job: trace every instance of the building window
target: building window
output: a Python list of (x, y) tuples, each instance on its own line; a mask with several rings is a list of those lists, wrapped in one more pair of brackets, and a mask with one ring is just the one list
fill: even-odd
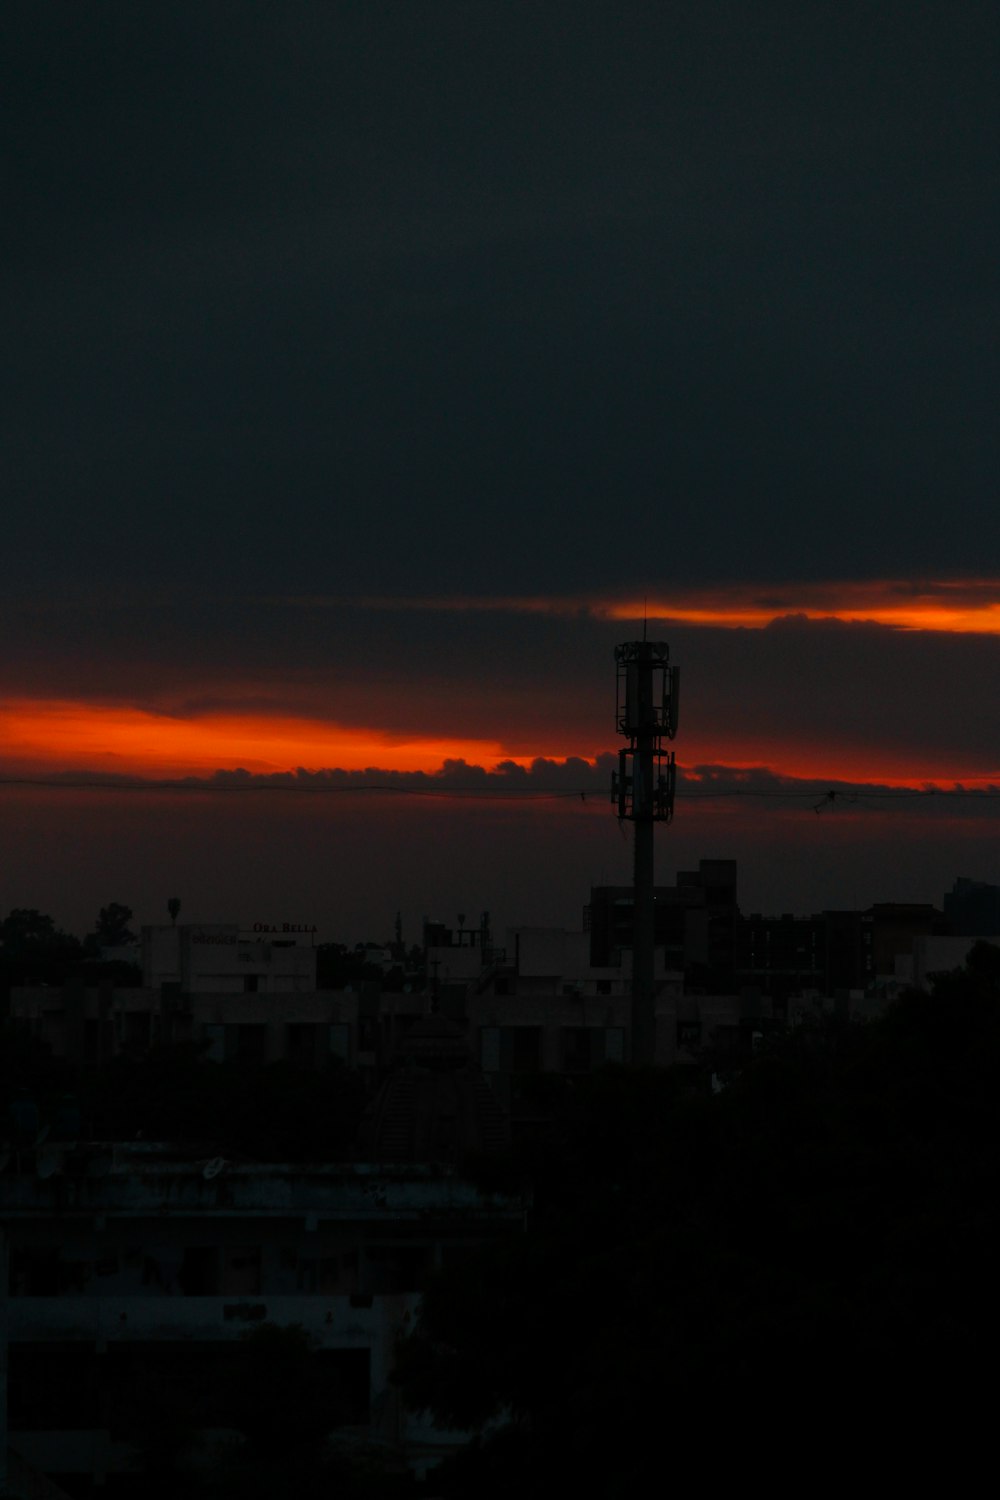
[(329, 1051), (331, 1056), (346, 1064), (349, 1060), (349, 1026), (345, 1023), (329, 1024), (328, 1033)]
[(624, 1059), (624, 1044), (625, 1032), (623, 1027), (610, 1027), (604, 1029), (605, 1061), (611, 1063), (622, 1063)]
[(701, 1024), (696, 1021), (683, 1021), (677, 1023), (677, 1045), (679, 1049), (690, 1050), (697, 1049), (701, 1041)]
[(365, 1349), (318, 1350), (315, 1357), (328, 1397), (332, 1426), (366, 1426), (370, 1420), (370, 1351)]
[(177, 1280), (185, 1296), (217, 1296), (219, 1292), (219, 1274), (220, 1250), (214, 1245), (201, 1246), (189, 1246), (184, 1249), (180, 1271)]
[(563, 1069), (569, 1073), (581, 1073), (589, 1071), (597, 1061), (603, 1061), (603, 1056), (599, 1057), (594, 1056), (598, 1051), (603, 1053), (603, 1047), (595, 1048), (594, 1043), (604, 1040), (595, 1028), (579, 1027), (564, 1027), (562, 1033)]
[(92, 1338), (89, 1342), (52, 1341), (12, 1344), (9, 1353), (9, 1421), (12, 1428), (23, 1431), (96, 1429), (100, 1424), (98, 1362)]
[(204, 1055), (208, 1060), (221, 1063), (225, 1057), (225, 1027), (220, 1024), (206, 1024), (203, 1028), (203, 1038), (208, 1043)]
[(483, 1072), (495, 1073), (500, 1071), (501, 1063), (500, 1028), (495, 1026), (489, 1026), (480, 1028), (480, 1065)]
[(341, 1277), (340, 1258), (335, 1255), (318, 1257), (299, 1256), (296, 1267), (296, 1287), (299, 1292), (310, 1295), (321, 1294), (340, 1294), (346, 1288)]
[(222, 1275), (221, 1294), (228, 1296), (256, 1296), (261, 1294), (261, 1247), (257, 1246), (236, 1246), (225, 1249)]
[(541, 1064), (541, 1028), (536, 1026), (521, 1026), (504, 1029), (505, 1038), (510, 1037), (510, 1070), (516, 1073), (533, 1073), (539, 1071)]
[(139, 1011), (119, 1012), (121, 1044), (123, 1049), (132, 1054), (141, 1053), (148, 1050), (151, 1030), (151, 1018), (149, 1012)]
[(315, 1066), (317, 1050), (317, 1038), (318, 1026), (310, 1023), (289, 1023), (286, 1028), (286, 1053), (288, 1061), (297, 1066), (308, 1068)]
[(257, 1023), (241, 1023), (227, 1028), (227, 1041), (233, 1047), (232, 1055), (239, 1061), (250, 1063), (262, 1063), (266, 1060), (267, 1046), (267, 1028), (265, 1024)]

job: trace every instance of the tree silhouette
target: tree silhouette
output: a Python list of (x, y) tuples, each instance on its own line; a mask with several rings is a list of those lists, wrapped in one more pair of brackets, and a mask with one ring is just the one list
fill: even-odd
[(0, 924), (0, 938), (7, 953), (24, 953), (49, 949), (56, 943), (61, 935), (56, 930), (52, 917), (35, 909), (14, 908)]
[(127, 926), (133, 915), (132, 909), (124, 905), (112, 902), (107, 906), (101, 908), (95, 927), (95, 939), (98, 947), (118, 947), (133, 944), (137, 941), (135, 933)]
[(439, 1493), (493, 1495), (519, 1484), (572, 1486), (599, 1495), (636, 1494), (653, 1467), (713, 1481), (744, 1478), (749, 1458), (765, 1464), (768, 1483), (806, 1482), (876, 1462), (916, 1475), (937, 1432), (966, 1458), (991, 1429), (977, 1422), (985, 1392), (978, 1371), (992, 1359), (1000, 1329), (995, 1267), (1000, 1248), (1000, 1097), (995, 1076), (1000, 1047), (1000, 950), (974, 949), (966, 970), (938, 978), (933, 995), (908, 994), (877, 1023), (814, 1023), (772, 1040), (716, 1098), (694, 1071), (609, 1071), (569, 1090), (549, 1135), (519, 1167), (535, 1198), (527, 1233), (478, 1248), (428, 1286), (414, 1333), (399, 1349), (398, 1376), (408, 1403), (480, 1436), (440, 1477)]
[(0, 990), (13, 985), (40, 983), (57, 984), (63, 982), (82, 958), (82, 948), (76, 938), (56, 928), (52, 917), (35, 909), (14, 908), (0, 924)]

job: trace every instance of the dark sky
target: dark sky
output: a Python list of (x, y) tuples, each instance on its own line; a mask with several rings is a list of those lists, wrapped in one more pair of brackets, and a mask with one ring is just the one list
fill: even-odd
[[(296, 714), (391, 734), (499, 745), (507, 753), (593, 756), (612, 747), (610, 647), (633, 629), (588, 611), (562, 614), (395, 608), (402, 600), (707, 600), (736, 587), (776, 596), (775, 617), (798, 614), (798, 585), (922, 587), (978, 578), (999, 605), (997, 251), (1000, 10), (980, 0), (632, 3), (387, 3), (12, 3), (0, 21), (1, 182), (6, 212), (0, 461), (4, 524), (0, 703), (71, 702), (198, 720), (226, 708), (255, 717)], [(997, 621), (972, 634), (792, 620), (761, 630), (662, 625), (686, 671), (679, 757), (854, 779), (997, 775)], [(97, 822), (79, 822), (75, 870), (102, 859), (132, 814), (106, 805)], [(231, 869), (204, 898), (240, 903), (244, 849), (235, 845)], [(45, 904), (45, 862), (34, 848), (22, 867), (36, 904)], [(509, 871), (496, 876), (519, 920), (531, 904)], [(115, 879), (148, 882), (138, 842)], [(712, 854), (754, 838), (735, 828), (712, 831)], [(926, 877), (936, 891), (964, 847), (959, 840)], [(3, 799), (20, 848), (33, 818)], [(184, 859), (196, 866), (199, 825), (193, 812)], [(420, 876), (410, 870), (403, 895), (418, 907)]]
[(3, 447), (18, 593), (107, 586), (127, 575), (137, 587), (262, 590), (558, 592), (731, 577), (904, 576), (976, 569), (999, 548), (996, 313), (999, 14), (993, 3), (586, 3), (176, 3), (48, 3), (7, 4), (2, 64), (8, 308)]

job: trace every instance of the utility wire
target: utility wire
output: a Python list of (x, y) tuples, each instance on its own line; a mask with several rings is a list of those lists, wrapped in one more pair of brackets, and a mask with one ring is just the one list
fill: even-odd
[[(62, 791), (153, 792), (228, 794), (277, 793), (307, 795), (387, 794), (402, 796), (460, 800), (528, 801), (561, 800), (604, 801), (608, 794), (596, 787), (519, 789), (468, 787), (424, 787), (382, 783), (311, 784), (306, 781), (271, 782), (229, 781), (88, 781), (34, 778), (0, 777), (0, 787), (21, 787)], [(710, 801), (741, 798), (811, 802), (817, 807), (843, 805), (864, 801), (925, 800), (931, 799), (1000, 801), (1000, 790), (978, 790), (961, 786), (953, 788), (833, 788), (817, 797), (817, 790), (742, 787), (705, 790), (678, 786), (676, 799)]]

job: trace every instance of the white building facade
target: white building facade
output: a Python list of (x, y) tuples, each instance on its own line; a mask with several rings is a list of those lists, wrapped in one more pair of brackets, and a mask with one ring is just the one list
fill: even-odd
[(141, 960), (144, 986), (155, 989), (167, 985), (188, 993), (281, 993), (314, 991), (316, 987), (315, 928), (305, 925), (257, 923), (242, 927), (237, 924), (193, 924), (173, 926), (143, 926), (141, 937)]

